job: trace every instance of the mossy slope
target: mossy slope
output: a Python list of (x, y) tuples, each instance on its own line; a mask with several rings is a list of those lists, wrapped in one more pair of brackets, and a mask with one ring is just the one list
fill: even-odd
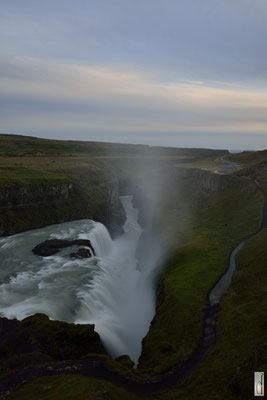
[(0, 358), (11, 364), (8, 366), (12, 367), (12, 357), (16, 359), (13, 363), (19, 361), (17, 358), (23, 357), (23, 355), (36, 352), (49, 356), (56, 360), (75, 359), (84, 356), (89, 353), (102, 354), (106, 354), (98, 334), (94, 330), (94, 325), (86, 325), (70, 324), (58, 321), (51, 321), (45, 314), (36, 314), (33, 316), (28, 317), (21, 321), (14, 320), (10, 321), (4, 318), (0, 320), (3, 331), (1, 335), (0, 348)]
[(222, 300), (217, 325), (217, 342), (215, 347), (210, 353), (208, 357), (182, 385), (161, 396), (162, 399), (175, 400), (180, 398), (184, 400), (191, 399), (209, 399), (228, 400), (235, 399), (246, 400), (253, 399), (254, 381), (254, 371), (266, 371), (267, 365), (266, 337), (267, 325), (267, 290), (264, 278), (267, 271), (267, 229), (249, 240), (237, 255), (237, 269), (233, 277), (232, 283)]
[(158, 288), (158, 300), (157, 313), (153, 321), (149, 332), (143, 342), (143, 350), (140, 360), (140, 370), (162, 371), (167, 369), (177, 362), (187, 359), (200, 341), (208, 292), (228, 266), (230, 252), (241, 239), (256, 230), (260, 223), (263, 201), (262, 197), (253, 183), (245, 183), (237, 188), (228, 188), (209, 197), (198, 211), (187, 237), (170, 260), (160, 280)]
[[(207, 358), (184, 383), (168, 391), (142, 397), (144, 399), (159, 400), (204, 400), (208, 399), (225, 400), (232, 400), (236, 399), (245, 400), (253, 399), (253, 381), (254, 371), (265, 371), (267, 367), (266, 337), (267, 321), (266, 317), (267, 301), (267, 291), (264, 279), (266, 275), (267, 261), (267, 229), (261, 233), (248, 240), (244, 247), (237, 255), (237, 269), (233, 277), (232, 284), (223, 298), (220, 309), (217, 327), (217, 346), (212, 350)], [(6, 398), (10, 400), (29, 400), (33, 399), (44, 400), (58, 400), (62, 399), (75, 400), (91, 399), (100, 400), (106, 399), (115, 400), (133, 400), (141, 397), (129, 393), (109, 383), (79, 376), (59, 376), (38, 378), (28, 382)]]

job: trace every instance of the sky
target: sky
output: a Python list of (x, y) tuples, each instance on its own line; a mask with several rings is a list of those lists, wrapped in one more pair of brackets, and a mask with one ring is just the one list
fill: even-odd
[(1, 0), (0, 25), (0, 133), (23, 134), (54, 139), (74, 139), (184, 147), (198, 147), (249, 150), (267, 149), (267, 0), (37, 0)]

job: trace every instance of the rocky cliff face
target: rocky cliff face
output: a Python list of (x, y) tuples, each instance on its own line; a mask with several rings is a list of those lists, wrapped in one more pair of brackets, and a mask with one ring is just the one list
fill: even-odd
[(9, 208), (20, 207), (20, 206), (33, 204), (34, 205), (38, 204), (45, 203), (45, 201), (52, 201), (58, 198), (67, 200), (71, 194), (71, 190), (73, 189), (73, 183), (61, 183), (63, 184), (52, 185), (36, 186), (34, 185), (16, 186), (4, 189), (0, 189), (0, 200), (1, 208)]
[(94, 325), (88, 325), (70, 324), (59, 321), (51, 321), (45, 314), (36, 314), (21, 321), (13, 319), (0, 318), (1, 333), (0, 338), (0, 373), (4, 373), (11, 368), (15, 372), (19, 371), (23, 368), (35, 365), (48, 364), (57, 360), (76, 359), (85, 356), (89, 353), (105, 355), (106, 353), (99, 336), (94, 330)]
[[(119, 198), (120, 194), (134, 194), (136, 203), (140, 211), (140, 217), (147, 212), (142, 212), (142, 204), (138, 204), (138, 182), (134, 182), (127, 180), (116, 179), (114, 178), (104, 182), (98, 182), (91, 184), (72, 181), (49, 185), (22, 185), (5, 188), (0, 188), (0, 236), (13, 234), (27, 230), (41, 227), (56, 223), (85, 218), (90, 218), (105, 224), (113, 237), (121, 233), (121, 227), (125, 221), (125, 214)], [(215, 174), (205, 170), (195, 169), (176, 168), (172, 171), (174, 179), (185, 182), (192, 187), (201, 192), (205, 196), (232, 186), (240, 185), (242, 179), (235, 177)]]
[(193, 188), (194, 187), (199, 190), (203, 193), (207, 195), (209, 194), (218, 192), (224, 189), (242, 184), (242, 181), (236, 177), (228, 175), (216, 174), (212, 172), (206, 170), (198, 169), (193, 169), (177, 168), (176, 173), (177, 179), (182, 179), (191, 183)]
[(125, 219), (125, 215), (119, 199), (119, 185), (113, 182), (104, 185), (96, 184), (90, 187), (74, 181), (50, 185), (30, 185), (9, 187), (0, 189), (0, 236), (10, 235), (30, 229), (38, 228), (52, 224), (64, 222), (77, 219), (89, 218), (104, 223), (110, 230), (112, 234), (116, 234)]
[(119, 180), (115, 182), (107, 188), (107, 195), (108, 201), (106, 209), (105, 219), (105, 223), (111, 235), (111, 237), (115, 237), (123, 232), (122, 226), (126, 219), (125, 213), (121, 202), (119, 198), (121, 194)]

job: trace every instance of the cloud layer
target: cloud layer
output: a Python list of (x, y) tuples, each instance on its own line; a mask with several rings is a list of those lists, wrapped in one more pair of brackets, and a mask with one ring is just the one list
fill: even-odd
[(181, 146), (239, 148), (267, 148), (267, 110), (266, 71), (267, 57), (265, 47), (267, 9), (266, 2), (259, 0), (239, 0), (231, 1), (205, 0), (199, 1), (147, 0), (141, 1), (119, 0), (95, 2), (79, 0), (77, 4), (69, 1), (43, 2), (36, 6), (36, 2), (28, 0), (24, 2), (3, 0), (3, 11), (0, 23), (1, 52), (0, 75), (0, 128), (1, 132), (26, 133), (47, 137), (72, 138)]

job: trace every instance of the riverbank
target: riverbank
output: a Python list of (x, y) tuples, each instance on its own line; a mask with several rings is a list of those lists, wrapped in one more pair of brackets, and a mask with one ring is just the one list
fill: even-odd
[[(100, 362), (125, 377), (130, 375), (136, 379), (150, 379), (156, 373), (166, 371), (178, 362), (188, 359), (201, 339), (208, 291), (227, 267), (230, 252), (242, 237), (256, 229), (261, 218), (262, 198), (254, 184), (245, 177), (228, 180), (227, 176), (212, 175), (205, 171), (189, 169), (193, 171), (189, 173), (181, 169), (178, 175), (165, 184), (159, 186), (164, 193), (172, 193), (156, 206), (158, 215), (166, 225), (171, 227), (171, 233), (176, 241), (176, 249), (170, 256), (166, 268), (159, 281), (157, 314), (151, 326), (150, 331), (144, 342), (140, 366), (137, 371), (133, 371), (129, 360), (113, 361), (105, 359)], [(237, 382), (242, 378), (245, 367), (247, 376), (252, 368), (256, 368), (259, 360), (260, 342), (264, 334), (260, 321), (251, 318), (250, 314), (242, 319), (240, 314), (235, 312), (235, 298), (242, 298), (240, 312), (245, 313), (246, 304), (253, 302), (259, 306), (256, 315), (263, 317), (264, 306), (256, 295), (256, 287), (252, 287), (248, 284), (256, 262), (261, 259), (263, 239), (251, 246), (251, 250), (255, 257), (251, 260), (243, 281), (238, 278), (237, 289), (232, 297), (230, 288), (224, 297), (229, 299), (229, 307), (225, 309), (221, 307), (218, 316), (217, 343), (206, 359), (184, 383), (160, 394), (160, 398), (171, 400), (175, 399), (214, 398), (222, 399), (236, 397), (242, 399), (247, 398), (250, 382), (242, 382), (242, 388), (236, 391)], [(102, 392), (103, 382), (89, 378), (71, 377), (73, 389), (69, 391), (69, 399), (83, 399), (85, 394), (99, 399), (107, 397), (112, 399), (125, 398), (133, 399), (137, 397), (122, 390), (109, 383), (105, 383), (108, 394)], [(28, 394), (27, 398), (54, 399), (67, 391), (69, 376), (64, 382), (64, 377), (44, 377), (20, 387), (20, 391), (13, 394), (22, 397)], [(117, 158), (115, 162), (105, 161), (115, 171), (127, 179), (134, 176), (133, 164), (127, 162), (127, 167)], [(244, 328), (249, 318), (253, 326), (240, 344), (235, 342), (238, 330)], [(258, 271), (263, 274), (266, 259), (264, 254)], [(253, 348), (253, 337), (258, 331), (258, 340)], [(220, 386), (220, 378), (223, 383), (220, 393), (216, 392), (216, 386)], [(243, 257), (237, 267), (241, 269), (245, 260)], [(246, 288), (246, 297), (242, 296), (242, 286)], [(224, 319), (225, 325), (220, 326), (220, 318)], [(79, 383), (84, 390), (82, 395), (79, 391)], [(225, 334), (221, 343), (221, 328)], [(41, 392), (46, 384), (50, 388)], [(145, 398), (158, 398), (156, 394)], [(225, 376), (225, 369), (230, 371)], [(264, 296), (261, 288), (259, 292)], [(246, 249), (247, 243), (241, 253)]]
[[(262, 329), (264, 329), (264, 320), (263, 307), (259, 307), (257, 297), (250, 307), (258, 307), (254, 315), (254, 321), (250, 321), (250, 329), (244, 333), (241, 342), (235, 351), (237, 360), (240, 364), (235, 373), (231, 375), (231, 371), (235, 371), (235, 366), (228, 364), (227, 375), (222, 365), (225, 354), (229, 363), (231, 359), (230, 352), (225, 352), (224, 346), (233, 346), (234, 336), (231, 341), (225, 340), (230, 334), (221, 332), (227, 330), (230, 325), (233, 335), (240, 322), (240, 311), (242, 307), (246, 307), (247, 301), (253, 294), (253, 290), (261, 289), (266, 291), (263, 285), (258, 286), (258, 280), (246, 291), (247, 299), (239, 295), (241, 301), (238, 311), (232, 307), (231, 293), (236, 293), (237, 287), (244, 288), (248, 281), (248, 277), (253, 271), (253, 262), (252, 253), (257, 256), (266, 237), (266, 231), (248, 239), (243, 249), (238, 254), (237, 260), (239, 269), (233, 279), (233, 287), (229, 288), (230, 295), (224, 297), (222, 309), (219, 314), (219, 320), (217, 344), (201, 367), (200, 372), (196, 371), (181, 385), (169, 392), (161, 393), (164, 399), (173, 399), (174, 394), (183, 399), (204, 398), (209, 390), (218, 398), (226, 398), (243, 396), (242, 399), (250, 398), (249, 382), (252, 386), (252, 377), (248, 375), (251, 367), (256, 368), (256, 364), (261, 362), (262, 353), (258, 352), (262, 345), (259, 338), (253, 342), (248, 342), (252, 337), (258, 333), (258, 319), (262, 321)], [(125, 381), (107, 370), (100, 361), (85, 358), (84, 360), (50, 366), (47, 370), (35, 368), (33, 376), (49, 374), (56, 375), (62, 372), (95, 376), (104, 379), (110, 380), (131, 390), (144, 393), (169, 387), (178, 381), (177, 376), (178, 368), (171, 374), (167, 374), (165, 379), (154, 379), (153, 383), (137, 384)], [(26, 385), (34, 394), (38, 393), (40, 399), (45, 398), (41, 395), (48, 393), (52, 400), (61, 386), (60, 394), (65, 393), (67, 383), (62, 381), (62, 377), (45, 377)], [(112, 393), (112, 398), (116, 399), (123, 395), (128, 399), (135, 399), (135, 395), (127, 394), (122, 389), (116, 388), (105, 382), (106, 391), (101, 391), (98, 381), (77, 377), (71, 379), (76, 390), (75, 395), (79, 396), (79, 391), (77, 387), (78, 381), (85, 389), (87, 386), (87, 394), (94, 386), (94, 393), (99, 393), (100, 395)], [(216, 378), (227, 383), (228, 391), (221, 391), (221, 397), (216, 394)], [(261, 273), (264, 267), (267, 254), (260, 253), (259, 266), (256, 273)], [(191, 387), (195, 389), (196, 397), (193, 393), (187, 398), (186, 389), (188, 379), (191, 383)], [(23, 399), (30, 395), (25, 387), (15, 394)], [(249, 343), (249, 352), (255, 355), (255, 359), (242, 359), (247, 352)], [(10, 375), (9, 381), (18, 382), (27, 376), (21, 374), (20, 379)], [(187, 371), (184, 365), (181, 370), (181, 377)], [(212, 386), (207, 383), (212, 376), (213, 382)], [(220, 356), (214, 360), (214, 355), (218, 356), (223, 350), (219, 364)], [(244, 369), (248, 379), (247, 383), (243, 375)], [(210, 376), (205, 370), (209, 371), (211, 367), (216, 373), (210, 371)], [(207, 384), (200, 383), (204, 378)], [(221, 318), (227, 319), (223, 324)], [(238, 377), (242, 372), (242, 380)], [(193, 367), (189, 363), (187, 368)], [(267, 364), (261, 363), (261, 367)], [(44, 391), (44, 387), (49, 388)]]

